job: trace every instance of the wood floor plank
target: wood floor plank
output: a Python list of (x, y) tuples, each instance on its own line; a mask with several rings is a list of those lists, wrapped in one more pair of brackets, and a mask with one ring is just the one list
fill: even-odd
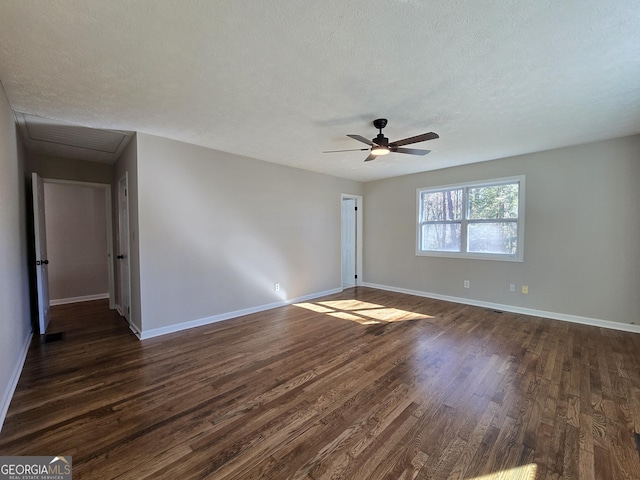
[(460, 479), (525, 478), (550, 479), (640, 479), (640, 460), (633, 435), (640, 427), (640, 335), (360, 287), (334, 295), (143, 341), (136, 340), (121, 317), (108, 309), (106, 300), (53, 307), (51, 329), (65, 332), (63, 341), (32, 344), (0, 437), (0, 455), (73, 455), (74, 479), (173, 479), (177, 478), (235, 480), (262, 479)]

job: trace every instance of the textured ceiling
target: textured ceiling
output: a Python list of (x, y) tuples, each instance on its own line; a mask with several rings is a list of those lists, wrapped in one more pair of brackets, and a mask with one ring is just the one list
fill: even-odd
[[(3, 0), (0, 4), (0, 76), (13, 110), (94, 128), (140, 131), (265, 160), (364, 181), (640, 133), (640, 3), (636, 0), (494, 0), (490, 2), (470, 0), (326, 0), (315, 2), (299, 0), (222, 0), (200, 1), (170, 0)], [(390, 119), (385, 134), (393, 140), (432, 131), (442, 138), (414, 146), (432, 150), (426, 157), (393, 154), (363, 164), (366, 152), (322, 154), (323, 150), (358, 148), (362, 145), (344, 135), (357, 133), (371, 139), (376, 133), (370, 122), (379, 116)]]

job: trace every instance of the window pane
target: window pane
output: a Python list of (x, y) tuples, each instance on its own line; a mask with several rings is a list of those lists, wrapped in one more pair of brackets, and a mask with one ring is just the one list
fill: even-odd
[(508, 184), (480, 187), (469, 188), (468, 192), (469, 212), (469, 219), (497, 219), (518, 218), (518, 197), (519, 183)]
[(481, 253), (504, 254), (512, 255), (516, 254), (517, 240), (517, 222), (498, 222), (494, 223), (470, 223), (468, 226), (468, 252)]
[(422, 206), (422, 216), (421, 221), (453, 221), (462, 219), (463, 206), (462, 204), (463, 194), (463, 189), (450, 190), (435, 192), (425, 192), (421, 194)]
[(450, 224), (428, 224), (422, 225), (421, 246), (421, 250), (426, 251), (442, 251), (461, 252), (461, 223), (452, 223)]

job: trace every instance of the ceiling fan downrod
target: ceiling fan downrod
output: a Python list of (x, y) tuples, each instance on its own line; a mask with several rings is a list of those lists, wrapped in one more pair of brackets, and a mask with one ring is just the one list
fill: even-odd
[(388, 146), (389, 140), (382, 132), (382, 130), (387, 124), (387, 119), (381, 118), (382, 119), (377, 119), (373, 121), (374, 127), (380, 131), (376, 138), (371, 140), (378, 145), (383, 146)]

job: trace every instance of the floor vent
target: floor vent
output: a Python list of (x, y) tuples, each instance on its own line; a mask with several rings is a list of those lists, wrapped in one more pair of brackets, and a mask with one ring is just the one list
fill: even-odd
[(44, 343), (49, 343), (57, 341), (60, 341), (64, 339), (65, 333), (63, 332), (58, 332), (56, 333), (44, 334), (42, 341)]

